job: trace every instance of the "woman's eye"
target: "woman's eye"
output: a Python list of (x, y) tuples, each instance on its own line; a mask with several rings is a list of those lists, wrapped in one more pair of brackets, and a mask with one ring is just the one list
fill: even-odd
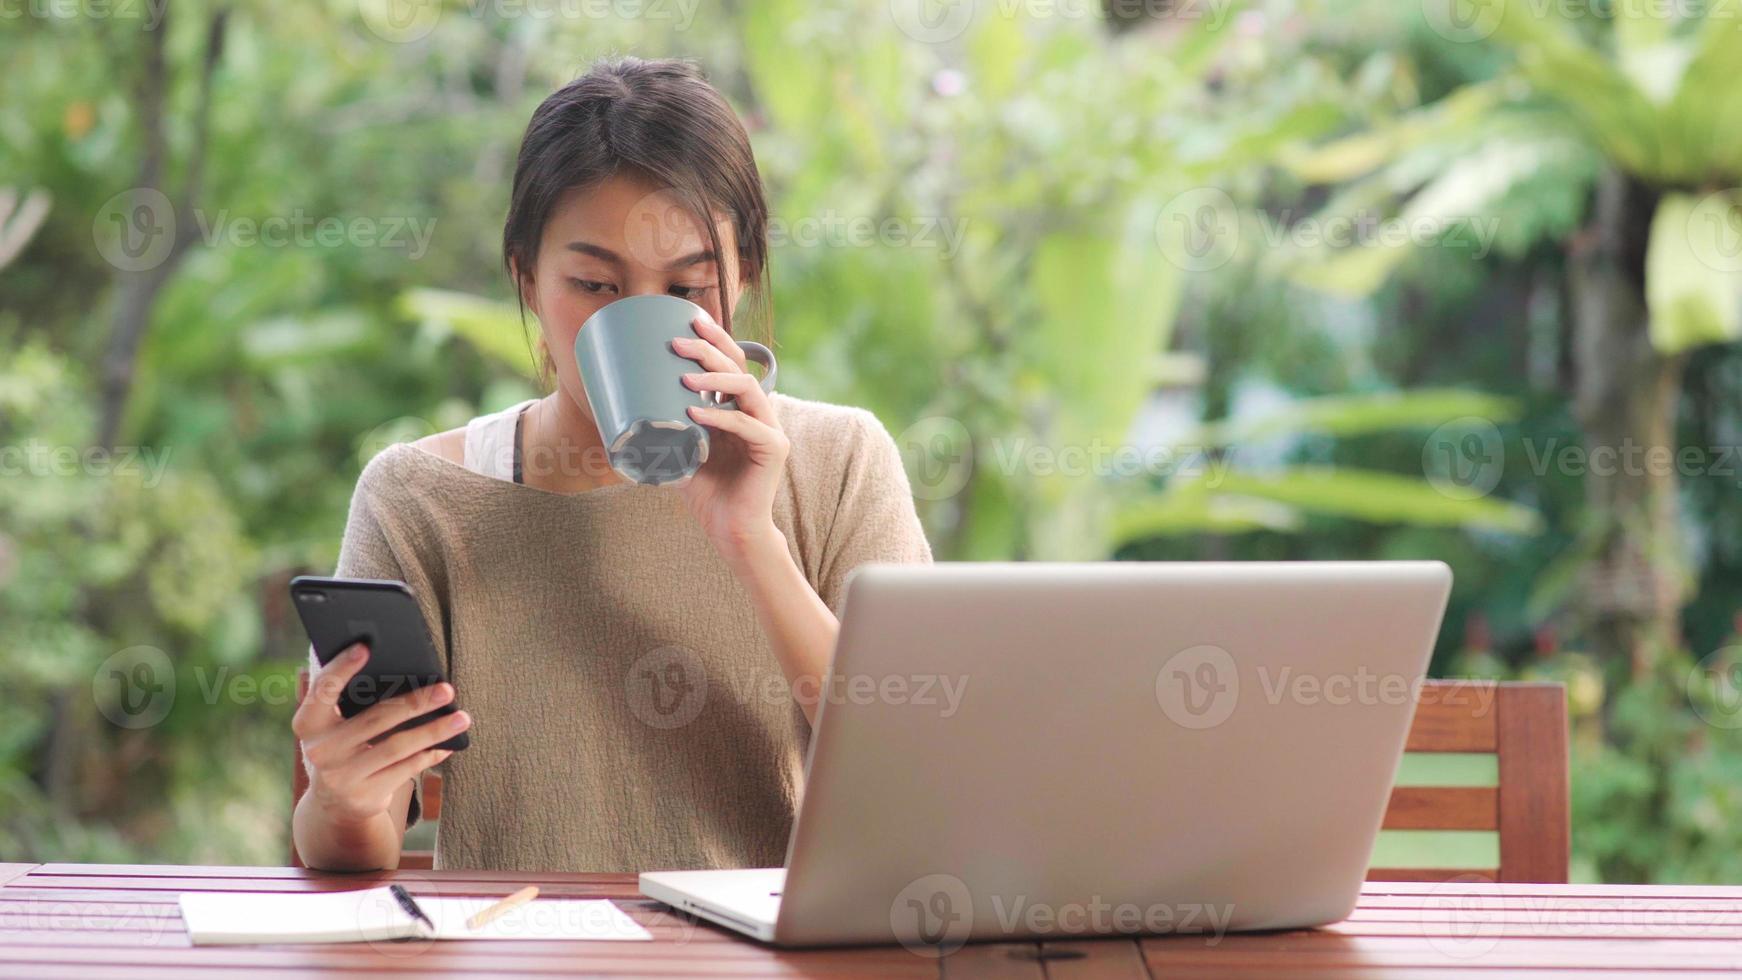
[(709, 293), (713, 286), (694, 286), (675, 284), (669, 288), (670, 294), (679, 298), (690, 300), (694, 300)]
[(579, 279), (571, 279), (570, 282), (587, 294), (602, 294), (615, 289), (611, 284), (598, 281)]

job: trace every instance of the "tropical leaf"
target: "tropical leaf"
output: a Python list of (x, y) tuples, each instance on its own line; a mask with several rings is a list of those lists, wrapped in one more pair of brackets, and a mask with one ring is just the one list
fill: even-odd
[(1663, 113), (1665, 132), (1697, 153), (1696, 162), (1713, 177), (1733, 184), (1742, 173), (1742, 90), (1736, 83), (1742, 73), (1742, 13), (1727, 6), (1710, 11), (1691, 42), (1693, 52), (1675, 96)]
[(1169, 487), (1167, 491), (1124, 502), (1116, 509), (1111, 525), (1111, 537), (1117, 547), (1153, 538), (1208, 533), (1242, 533), (1261, 530), (1295, 531), (1300, 523), (1299, 513), (1293, 507), (1270, 500), (1208, 491), (1201, 480)]
[(1303, 466), (1264, 475), (1231, 472), (1221, 476), (1216, 492), (1270, 500), (1316, 514), (1377, 523), (1456, 527), (1532, 535), (1541, 529), (1542, 519), (1531, 507), (1489, 497), (1464, 498), (1445, 494), (1419, 478), (1381, 472), (1323, 466)]
[(373, 338), (373, 320), (359, 310), (347, 308), (302, 316), (273, 317), (250, 325), (241, 334), (241, 348), (246, 357), (256, 365), (281, 364), (295, 362), (320, 362), (369, 343)]
[(1646, 286), (1652, 344), (1662, 353), (1674, 353), (1705, 344), (1734, 340), (1742, 335), (1742, 247), (1742, 196), (1718, 193), (1701, 200), (1685, 194), (1670, 194), (1662, 198), (1653, 217), (1646, 260)]
[(1434, 428), (1455, 420), (1476, 417), (1496, 424), (1516, 419), (1521, 408), (1513, 399), (1462, 389), (1419, 389), (1411, 391), (1317, 397), (1291, 402), (1285, 410), (1253, 419), (1235, 419), (1205, 427), (1181, 443), (1196, 446), (1218, 447), (1304, 433), (1345, 438), (1413, 428)]
[[(1443, 163), (1393, 217), (1386, 219), (1385, 233), (1335, 248), (1324, 234), (1316, 248), (1294, 250), (1279, 258), (1291, 279), (1311, 288), (1343, 297), (1360, 298), (1376, 292), (1419, 247), (1428, 242), (1467, 238), (1474, 250), (1484, 255), (1493, 245), (1505, 216), (1497, 213), (1497, 205), (1524, 182), (1545, 171), (1564, 169), (1587, 156), (1585, 146), (1554, 131), (1497, 134), (1464, 152), (1446, 151)], [(1372, 212), (1341, 195), (1311, 220), (1326, 230)], [(1377, 184), (1396, 184), (1410, 159), (1381, 172)], [(1375, 186), (1370, 182), (1363, 196), (1371, 198)]]
[(1501, 4), (1492, 38), (1512, 49), (1517, 56), (1519, 68), (1534, 88), (1564, 108), (1592, 140), (1630, 172), (1646, 176), (1668, 177), (1662, 140), (1660, 107), (1622, 70), (1591, 45), (1580, 39), (1561, 17), (1544, 16), (1529, 4)]
[(397, 305), (402, 316), (455, 333), (482, 353), (530, 378), (537, 378), (538, 372), (531, 355), (525, 328), (516, 309), (500, 302), (461, 292), (416, 287), (401, 294)]
[(1072, 432), (1058, 434), (1068, 439), (1120, 433), (1127, 426), (1150, 389), (1152, 357), (1164, 348), (1179, 295), (1179, 271), (1154, 247), (1152, 211), (1135, 207), (1115, 232), (1059, 232), (1042, 239), (1035, 253), (1031, 281), (1040, 315), (1023, 342), (1029, 370), (1046, 379), (1048, 389), (1071, 395), (1059, 408)]
[(1694, 53), (1692, 45), (1677, 40), (1673, 32), (1675, 20), (1670, 5), (1651, 2), (1620, 2), (1613, 5), (1616, 61), (1624, 75), (1651, 100), (1660, 105), (1667, 103), (1680, 87), (1683, 75)]
[(1343, 183), (1371, 173), (1398, 159), (1404, 153), (1429, 143), (1442, 143), (1467, 137), (1480, 128), (1503, 98), (1504, 87), (1497, 83), (1482, 83), (1463, 86), (1434, 104), (1399, 116), (1382, 125), (1312, 148), (1295, 148), (1279, 154), (1280, 165), (1307, 183)]

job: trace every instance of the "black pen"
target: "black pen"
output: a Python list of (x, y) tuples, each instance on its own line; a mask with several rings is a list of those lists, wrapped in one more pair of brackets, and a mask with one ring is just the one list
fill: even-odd
[(435, 928), (433, 923), (416, 902), (409, 892), (397, 883), (390, 886), (390, 891), (399, 904), (405, 911), (423, 924), (428, 929), (426, 934), (433, 935)]

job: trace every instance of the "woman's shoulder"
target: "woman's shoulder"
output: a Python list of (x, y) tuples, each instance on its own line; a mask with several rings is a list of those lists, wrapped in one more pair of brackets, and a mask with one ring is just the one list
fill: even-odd
[(823, 484), (833, 491), (848, 483), (860, 482), (871, 474), (887, 474), (901, 469), (900, 454), (895, 441), (875, 414), (867, 409), (776, 394), (780, 423), (792, 446), (788, 462), (794, 480), (806, 484)]
[(777, 393), (774, 397), (778, 408), (781, 427), (788, 435), (797, 451), (802, 444), (814, 449), (827, 449), (835, 447), (859, 448), (868, 441), (893, 441), (876, 415), (865, 408), (818, 401)]
[(463, 427), (427, 435), (409, 444), (412, 447), (456, 464), (464, 464), (465, 460), (464, 454), (467, 429)]
[(380, 450), (365, 464), (355, 486), (354, 497), (374, 503), (394, 503), (407, 500), (427, 498), (430, 490), (438, 481), (440, 473), (450, 465), (444, 452), (430, 445), (428, 440), (440, 438), (444, 433), (417, 440), (412, 443), (394, 443)]

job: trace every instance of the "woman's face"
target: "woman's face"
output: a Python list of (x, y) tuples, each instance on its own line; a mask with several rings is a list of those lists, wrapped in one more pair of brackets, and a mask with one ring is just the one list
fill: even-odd
[[(724, 255), (715, 257), (704, 229), (680, 204), (678, 197), (636, 176), (616, 175), (594, 186), (570, 190), (559, 199), (546, 224), (532, 276), (521, 278), (522, 298), (538, 319), (542, 337), (554, 361), (559, 387), (584, 413), (590, 414), (572, 351), (579, 328), (596, 310), (617, 299), (634, 295), (667, 294), (686, 299), (706, 309), (716, 322), (723, 322), (722, 310), (735, 308), (742, 288), (734, 229), (729, 219), (719, 219), (716, 228)], [(728, 295), (719, 295), (719, 262), (723, 262)]]

